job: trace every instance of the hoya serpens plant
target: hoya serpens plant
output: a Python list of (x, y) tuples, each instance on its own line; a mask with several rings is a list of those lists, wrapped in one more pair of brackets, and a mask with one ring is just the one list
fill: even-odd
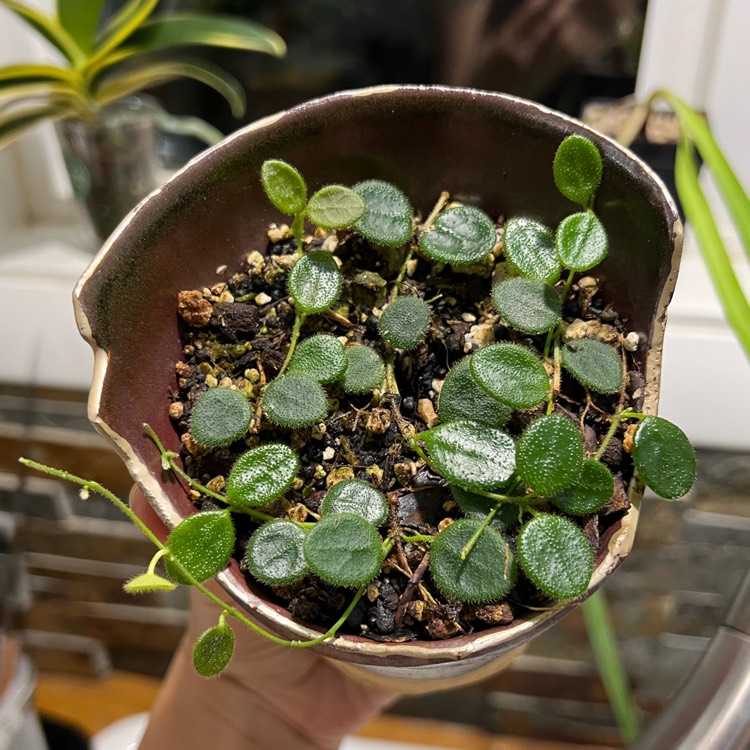
[[(683, 432), (665, 419), (637, 412), (627, 404), (627, 356), (622, 335), (608, 343), (592, 338), (571, 338), (563, 314), (577, 275), (596, 267), (608, 254), (607, 234), (593, 208), (602, 173), (602, 159), (593, 142), (573, 135), (561, 143), (553, 163), (553, 180), (562, 194), (581, 208), (552, 229), (529, 217), (513, 216), (504, 225), (501, 255), (495, 223), (479, 208), (450, 203), (445, 193), (425, 221), (416, 223), (408, 200), (396, 186), (373, 179), (352, 187), (326, 186), (308, 198), (304, 178), (290, 165), (276, 159), (263, 164), (261, 182), (273, 206), (291, 217), (296, 256), (286, 279), (295, 317), (284, 359), (274, 378), (257, 388), (212, 387), (197, 396), (189, 422), (189, 434), (201, 451), (221, 450), (249, 438), (252, 447), (240, 453), (223, 483), (210, 487), (198, 482), (148, 426), (164, 465), (214, 505), (177, 525), (164, 546), (127, 511), (159, 548), (146, 573), (125, 585), (130, 592), (171, 587), (174, 583), (195, 585), (223, 608), (220, 623), (201, 637), (195, 647), (195, 666), (201, 674), (218, 674), (231, 657), (232, 641), (226, 617), (233, 616), (277, 643), (306, 648), (333, 636), (345, 622), (391, 553), (413, 544), (422, 551), (419, 575), (429, 572), (439, 594), (447, 600), (474, 604), (502, 601), (516, 586), (520, 571), (545, 597), (565, 603), (586, 593), (594, 568), (592, 545), (578, 520), (603, 510), (615, 493), (615, 479), (603, 459), (616, 435), (624, 439), (641, 480), (666, 500), (681, 497), (691, 488), (695, 473), (695, 455)], [(433, 535), (422, 533), (398, 522), (397, 495), (373, 482), (348, 478), (328, 486), (316, 511), (279, 501), (296, 485), (300, 463), (294, 432), (323, 423), (337, 394), (387, 408), (401, 436), (396, 451), (414, 457), (449, 488), (461, 517), (444, 518)], [(432, 300), (422, 299), (407, 280), (415, 259), (432, 265), (430, 275), (438, 278), (443, 269), (496, 268), (488, 302), (508, 329), (507, 340), (488, 344), (454, 362), (440, 389), (435, 418), (423, 432), (403, 413), (397, 367), (431, 336)], [(355, 592), (335, 624), (313, 641), (289, 642), (270, 634), (208, 591), (202, 583), (226, 567), (236, 545), (232, 514), (244, 514), (253, 525), (243, 562), (252, 577), (271, 587), (286, 587), (309, 577)], [(326, 229), (346, 229), (399, 260), (377, 320), (378, 348), (319, 332), (303, 336), (304, 323), (312, 316), (330, 314), (344, 286), (340, 258), (317, 246), (305, 248), (304, 219)], [(580, 385), (582, 414), (573, 420), (561, 387), (569, 377)], [(584, 431), (588, 414), (609, 426), (593, 450), (585, 451)], [(120, 502), (97, 484), (65, 475), (82, 485)], [(157, 575), (155, 565), (163, 556), (169, 579)], [(264, 442), (262, 429), (277, 438)]]

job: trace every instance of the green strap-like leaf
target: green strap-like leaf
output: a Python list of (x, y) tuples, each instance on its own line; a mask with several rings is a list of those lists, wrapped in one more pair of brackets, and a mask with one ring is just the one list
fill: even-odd
[(297, 455), (286, 445), (279, 443), (267, 443), (251, 449), (240, 456), (231, 469), (227, 485), (227, 497), (233, 504), (257, 507), (265, 505), (284, 494), (295, 478), (299, 465)]
[(365, 211), (365, 205), (363, 199), (351, 189), (341, 185), (329, 185), (322, 188), (312, 195), (306, 210), (306, 215), (313, 224), (324, 229), (334, 230), (341, 229), (351, 226), (362, 217)]
[(102, 11), (105, 5), (106, 0), (57, 0), (57, 17), (62, 26), (81, 49), (85, 52), (91, 52)]
[(451, 369), (445, 379), (439, 395), (438, 408), (438, 414), (442, 422), (447, 422), (463, 419), (484, 423), (492, 427), (502, 427), (510, 417), (511, 409), (507, 406), (489, 395), (477, 384), (470, 371), (470, 362), (468, 356), (455, 364)]
[(430, 323), (430, 310), (425, 301), (420, 298), (411, 296), (400, 296), (389, 304), (382, 313), (378, 323), (378, 330), (381, 336), (391, 347), (404, 349), (408, 351), (414, 349), (423, 341)]
[(525, 277), (553, 284), (560, 278), (561, 266), (555, 247), (555, 237), (551, 230), (539, 222), (525, 217), (513, 217), (507, 221), (504, 231), (503, 244), (505, 257), (513, 267)]
[(194, 645), (192, 659), (196, 672), (203, 677), (212, 677), (220, 675), (230, 663), (234, 652), (235, 642), (235, 636), (230, 626), (222, 620), (219, 624), (207, 630), (201, 634)]
[(564, 139), (558, 148), (554, 158), (553, 167), (553, 174), (555, 183), (559, 191), (568, 199), (584, 207), (588, 207), (601, 181), (602, 173), (602, 159), (597, 147), (587, 138), (575, 134)]
[(110, 19), (95, 41), (95, 54), (87, 61), (83, 72), (88, 73), (99, 67), (108, 56), (112, 53), (149, 18), (158, 4), (159, 0), (127, 0), (120, 10)]
[(367, 521), (375, 526), (380, 526), (386, 519), (388, 508), (385, 496), (376, 488), (364, 481), (354, 479), (337, 482), (328, 490), (320, 506), (320, 514), (324, 516), (337, 513), (350, 513), (361, 516)]
[(301, 174), (292, 166), (280, 160), (271, 159), (264, 162), (261, 168), (261, 182), (266, 195), (274, 206), (283, 213), (290, 215), (298, 214), (304, 210), (307, 200), (307, 189)]
[(256, 579), (269, 585), (291, 584), (302, 579), (309, 571), (303, 549), (305, 533), (299, 525), (291, 521), (281, 519), (262, 525), (250, 538), (245, 557), (249, 570)]
[(564, 266), (574, 271), (583, 271), (588, 270), (599, 264), (606, 257), (608, 250), (608, 239), (605, 229), (596, 215), (591, 211), (585, 211), (568, 216), (560, 223), (555, 238), (556, 250), (561, 261)]
[(0, 87), (22, 83), (65, 83), (74, 86), (80, 83), (76, 75), (70, 70), (52, 65), (36, 64), (20, 64), (7, 66), (0, 70)]
[(614, 492), (614, 481), (612, 475), (606, 467), (601, 462), (585, 457), (581, 474), (576, 484), (562, 491), (552, 498), (554, 504), (566, 513), (573, 515), (586, 515), (597, 512), (609, 502)]
[(274, 380), (267, 386), (263, 396), (263, 412), (275, 424), (289, 428), (296, 428), (318, 424), (325, 418), (328, 412), (328, 404), (326, 394), (320, 383), (304, 375), (290, 373)]
[(469, 206), (460, 206), (443, 211), (435, 220), (432, 227), (420, 236), (419, 245), (427, 257), (452, 265), (466, 265), (476, 263), (487, 257), (493, 250), (497, 241), (494, 224), (487, 214), (477, 208)]
[(349, 393), (364, 393), (371, 392), (382, 385), (385, 375), (385, 365), (378, 352), (368, 346), (356, 344), (345, 348), (345, 354), (347, 361), (347, 367), (342, 380), (342, 388)]
[(604, 394), (618, 392), (623, 386), (623, 364), (620, 356), (611, 346), (600, 341), (589, 339), (576, 339), (567, 343), (563, 348), (561, 354), (562, 365), (580, 382), (595, 392)]
[(19, 102), (27, 102), (54, 103), (58, 106), (73, 108), (83, 117), (90, 115), (90, 109), (87, 101), (80, 91), (79, 87), (66, 81), (44, 81), (28, 82), (6, 81), (0, 83), (0, 105), (8, 104), (16, 111), (15, 105)]
[(190, 433), (199, 445), (214, 448), (228, 445), (244, 436), (248, 429), (252, 418), (252, 410), (247, 396), (236, 390), (229, 388), (212, 388), (199, 397), (193, 408), (190, 420)]
[(300, 374), (324, 384), (336, 381), (344, 374), (347, 366), (347, 361), (343, 345), (339, 339), (330, 334), (317, 334), (306, 339), (298, 345), (291, 359), (288, 370), (289, 374)]
[(365, 214), (353, 225), (356, 231), (375, 244), (390, 247), (398, 247), (405, 244), (412, 236), (413, 210), (406, 196), (392, 184), (377, 180), (369, 180), (355, 185), (353, 189), (365, 201)]
[(0, 116), (0, 150), (9, 143), (22, 135), (28, 130), (43, 121), (58, 120), (68, 116), (74, 116), (78, 110), (70, 105), (63, 102), (56, 104), (42, 104), (29, 106), (4, 117)]
[(553, 287), (541, 281), (519, 277), (506, 280), (496, 285), (492, 293), (493, 304), (513, 329), (530, 334), (539, 334), (548, 331), (561, 319), (561, 301)]
[(337, 264), (331, 255), (324, 251), (319, 250), (306, 253), (300, 257), (290, 271), (288, 278), (288, 284), (289, 292), (298, 308), (304, 313), (309, 314), (321, 312), (331, 307), (338, 297), (342, 286), (342, 276)]

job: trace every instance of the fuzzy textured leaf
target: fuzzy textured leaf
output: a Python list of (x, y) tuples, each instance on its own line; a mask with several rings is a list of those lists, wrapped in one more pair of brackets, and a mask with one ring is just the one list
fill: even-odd
[(504, 232), (503, 243), (505, 257), (514, 268), (525, 277), (553, 284), (560, 278), (561, 264), (555, 248), (555, 237), (551, 230), (539, 222), (525, 217), (513, 217), (507, 221)]
[(301, 174), (292, 166), (280, 160), (266, 160), (261, 167), (261, 182), (264, 190), (271, 203), (281, 212), (290, 215), (295, 215), (304, 210), (307, 198), (307, 189)]
[(561, 352), (561, 361), (566, 370), (572, 374), (577, 380), (595, 392), (604, 394), (618, 392), (623, 386), (623, 367), (621, 358), (613, 348), (603, 342), (591, 339), (576, 339), (566, 343)]
[(291, 373), (273, 380), (266, 388), (263, 397), (263, 412), (274, 423), (287, 428), (295, 428), (316, 424), (322, 421), (328, 413), (328, 403), (326, 394), (319, 382), (303, 375)]
[(279, 443), (265, 443), (244, 453), (237, 459), (230, 472), (227, 485), (227, 497), (233, 504), (254, 507), (259, 507), (267, 504), (285, 493), (295, 478), (299, 465), (298, 458), (289, 446)]
[(547, 398), (551, 389), (548, 374), (540, 358), (528, 349), (518, 344), (500, 343), (484, 347), (472, 355), (470, 359), (471, 374), (479, 385), (490, 395), (510, 407), (524, 409), (531, 408)]
[(695, 452), (686, 435), (679, 427), (661, 417), (649, 416), (642, 421), (636, 432), (634, 442), (633, 457), (636, 468), (646, 485), (662, 498), (672, 500), (682, 497), (690, 490), (695, 480), (696, 466)]
[(385, 521), (388, 510), (388, 506), (385, 496), (376, 488), (362, 480), (353, 479), (337, 482), (328, 490), (320, 506), (320, 515), (325, 516), (338, 513), (349, 513), (360, 516), (375, 526), (379, 526)]
[(585, 271), (597, 265), (606, 257), (608, 250), (608, 239), (605, 229), (596, 215), (590, 210), (569, 215), (560, 223), (555, 238), (555, 244), (559, 258), (564, 266), (574, 271)]
[(343, 377), (342, 386), (345, 391), (351, 393), (362, 393), (371, 392), (376, 388), (380, 387), (385, 376), (385, 366), (381, 357), (375, 350), (367, 346), (357, 344), (344, 348), (347, 361), (347, 368)]
[(500, 486), (510, 478), (515, 469), (515, 446), (512, 438), (504, 432), (480, 423), (467, 420), (460, 420), (440, 425), (417, 436), (428, 449), (432, 461), (443, 476), (453, 483), (468, 489), (492, 490)]
[(383, 559), (383, 550), (382, 541), (374, 526), (360, 516), (348, 513), (338, 513), (321, 518), (307, 533), (304, 546), (305, 556), (310, 567), (320, 578), (336, 585), (348, 587), (356, 587), (366, 584), (377, 574)]
[(335, 336), (328, 334), (316, 334), (302, 341), (295, 350), (289, 365), (288, 372), (303, 375), (320, 383), (329, 383), (339, 379), (347, 368), (347, 362), (343, 345)]
[(145, 593), (162, 590), (167, 591), (176, 589), (176, 584), (169, 580), (157, 574), (147, 572), (136, 576), (128, 581), (123, 585), (123, 589), (128, 593), (134, 594)]
[(248, 430), (252, 416), (252, 411), (248, 398), (242, 393), (234, 389), (220, 387), (210, 389), (198, 398), (193, 408), (190, 420), (190, 433), (199, 445), (211, 448), (225, 446), (243, 437)]
[(353, 228), (360, 234), (377, 245), (395, 247), (403, 246), (412, 236), (413, 210), (406, 196), (394, 185), (380, 180), (369, 180), (355, 185), (353, 189), (365, 202), (365, 211), (362, 217), (354, 223)]
[(288, 286), (290, 294), (298, 308), (306, 314), (321, 312), (331, 307), (338, 297), (341, 289), (342, 281), (342, 275), (336, 263), (331, 255), (323, 251), (311, 251), (299, 258), (291, 270), (288, 277)]
[(419, 245), (423, 252), (432, 259), (452, 265), (467, 265), (481, 261), (494, 249), (496, 242), (495, 228), (491, 219), (481, 210), (470, 206), (458, 206), (441, 213), (434, 222), (432, 228), (420, 236)]
[(594, 143), (587, 138), (576, 135), (571, 135), (564, 139), (558, 148), (554, 158), (553, 167), (554, 180), (558, 189), (566, 198), (585, 207), (589, 205), (601, 181), (602, 175), (602, 161), (600, 153)]
[(466, 357), (454, 365), (448, 373), (445, 379), (439, 396), (438, 407), (438, 414), (442, 422), (449, 422), (461, 419), (467, 419), (486, 424), (492, 427), (502, 427), (510, 417), (511, 409), (507, 406), (489, 395), (477, 384), (470, 371), (470, 359)]
[(171, 557), (175, 558), (184, 569), (198, 582), (202, 582), (212, 577), (225, 568), (229, 561), (235, 545), (235, 535), (230, 513), (226, 510), (200, 512), (186, 518), (173, 529), (166, 542), (169, 554), (165, 559), (165, 566), (170, 577), (177, 583), (188, 585), (189, 581), (173, 563)]
[(586, 515), (597, 512), (609, 502), (614, 492), (614, 481), (611, 473), (602, 463), (590, 458), (584, 458), (582, 472), (576, 484), (562, 491), (551, 499), (558, 508), (571, 515)]
[(509, 592), (515, 580), (515, 564), (509, 545), (493, 527), (486, 527), (463, 560), (462, 551), (481, 527), (482, 521), (464, 518), (446, 526), (434, 539), (431, 546), (430, 569), (437, 587), (444, 595), (460, 601), (471, 602), (487, 602), (499, 599)]
[(518, 277), (503, 281), (494, 287), (492, 294), (493, 305), (513, 329), (530, 334), (539, 334), (549, 331), (561, 318), (561, 302), (554, 288), (544, 282), (533, 279)]
[(291, 521), (281, 519), (262, 525), (250, 538), (246, 551), (245, 560), (252, 575), (258, 580), (269, 585), (291, 584), (302, 579), (309, 571), (303, 549), (305, 533), (301, 527)]
[(420, 298), (412, 296), (400, 296), (389, 304), (382, 313), (378, 323), (378, 330), (381, 336), (391, 347), (411, 350), (417, 347), (423, 340), (429, 326), (430, 318), (430, 311), (428, 305)]
[[(477, 519), (481, 520), (487, 517), (495, 504), (494, 500), (467, 490), (456, 485), (449, 485), (450, 491), (456, 503), (466, 518)], [(502, 504), (491, 522), (491, 526), (502, 532), (517, 526), (520, 522), (521, 510), (520, 505), (510, 502)]]
[(203, 677), (212, 677), (220, 675), (228, 665), (234, 653), (235, 637), (231, 628), (225, 621), (205, 631), (199, 636), (194, 645), (192, 657), (194, 667), (197, 673)]
[(570, 599), (581, 595), (586, 591), (593, 573), (594, 560), (590, 544), (580, 528), (571, 521), (563, 517), (544, 514), (535, 517), (522, 528), (518, 538), (516, 551), (521, 568), (536, 586), (545, 593), (557, 599)]
[(569, 418), (554, 414), (541, 417), (529, 425), (518, 440), (517, 449), (518, 474), (526, 484), (538, 493), (544, 495), (553, 495), (569, 487), (578, 481), (581, 475), (584, 457), (583, 448), (583, 438), (579, 429)]
[(351, 226), (365, 214), (365, 204), (362, 198), (351, 189), (341, 185), (328, 185), (318, 191), (311, 197), (307, 207), (306, 214), (310, 221), (319, 227), (332, 230), (345, 228)]

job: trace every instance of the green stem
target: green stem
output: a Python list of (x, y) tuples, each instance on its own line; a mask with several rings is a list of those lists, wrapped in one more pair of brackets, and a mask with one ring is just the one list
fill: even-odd
[(434, 537), (430, 535), (417, 534), (409, 535), (402, 532), (400, 536), (403, 542), (412, 543), (425, 542), (430, 543), (433, 541)]
[(482, 522), (480, 526), (461, 551), (460, 556), (461, 560), (465, 560), (479, 539), (481, 535), (488, 526), (491, 523), (502, 504), (502, 502), (498, 502), (492, 509)]
[(156, 566), (161, 558), (168, 554), (168, 549), (164, 547), (161, 548), (155, 553), (150, 562), (147, 569), (147, 574), (156, 575), (155, 570)]
[(407, 270), (407, 266), (413, 256), (415, 246), (411, 245), (407, 253), (404, 261), (390, 291), (389, 302), (393, 302), (397, 297)]
[(600, 589), (582, 603), (582, 610), (592, 650), (611, 706), (616, 718), (624, 744), (629, 745), (637, 739), (639, 732), (639, 721), (636, 707), (629, 689), (626, 674), (617, 650), (616, 638), (604, 594)]
[(297, 253), (298, 257), (302, 257), (304, 250), (303, 246), (304, 236), (304, 210), (295, 215), (293, 220), (292, 229), (296, 241)]
[(573, 280), (575, 272), (571, 270), (567, 279), (563, 290), (560, 298), (563, 305), (564, 305), (567, 299), (573, 284)]
[(295, 320), (293, 327), (288, 351), (283, 364), (278, 374), (278, 378), (284, 373), (294, 353), (298, 340), (302, 324), (306, 318), (306, 314), (297, 310)]
[[(399, 391), (395, 376), (395, 368), (394, 364), (395, 358), (395, 351), (391, 346), (387, 346), (385, 361), (386, 369), (386, 385), (388, 392), (399, 396)], [(400, 409), (399, 411), (399, 417), (400, 415)]]
[(598, 450), (596, 452), (593, 457), (597, 461), (601, 459), (620, 425), (625, 419), (636, 419), (640, 420), (645, 419), (647, 415), (640, 413), (634, 412), (629, 409), (625, 409), (611, 418), (611, 423), (608, 431)]

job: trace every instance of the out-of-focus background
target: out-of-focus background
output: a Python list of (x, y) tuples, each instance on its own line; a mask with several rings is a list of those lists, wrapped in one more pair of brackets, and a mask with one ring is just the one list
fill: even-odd
[[(134, 599), (122, 593), (122, 581), (140, 571), (152, 552), (149, 544), (104, 501), (81, 502), (70, 487), (23, 472), (15, 460), (21, 454), (99, 480), (124, 497), (131, 482), (120, 461), (88, 424), (85, 401), (92, 370), (92, 355), (77, 333), (70, 300), (72, 288), (99, 244), (72, 190), (53, 127), (44, 125), (0, 151), (0, 696), (8, 685), (13, 648), (3, 634), (12, 634), (38, 670), (36, 704), (45, 724), (50, 750), (86, 747), (85, 740), (120, 718), (148, 709), (185, 623), (185, 596), (179, 591)], [(746, 51), (750, 6), (743, 0), (218, 0), (163, 0), (158, 11), (194, 10), (230, 13), (260, 22), (280, 33), (289, 47), (285, 58), (220, 50), (209, 55), (241, 80), (249, 96), (244, 121), (234, 120), (222, 98), (198, 84), (178, 81), (150, 91), (170, 113), (198, 115), (226, 133), (259, 117), (332, 91), (384, 83), (439, 83), (497, 90), (533, 99), (614, 132), (622, 120), (619, 99), (634, 94), (641, 99), (657, 87), (668, 87), (705, 114), (744, 185), (750, 185), (750, 56)], [(698, 449), (699, 473), (695, 489), (684, 502), (645, 502), (635, 552), (606, 588), (634, 696), (646, 722), (660, 713), (703, 653), (750, 561), (750, 369), (725, 320), (689, 230), (677, 291), (669, 312), (660, 414), (680, 424)], [(436, 747), (559, 750), (569, 747), (614, 748), (622, 745), (595, 666), (579, 612), (536, 640), (507, 672), (477, 687), (432, 696), (402, 699), (362, 732), (369, 748), (386, 747), (384, 740)], [(0, 65), (54, 59), (50, 49), (0, 6)], [(674, 156), (674, 124), (667, 117), (638, 149), (669, 183)], [(165, 176), (203, 147), (195, 139), (161, 136), (158, 147)], [(750, 272), (728, 218), (720, 211), (720, 228), (748, 289)], [(24, 0), (28, 4), (51, 12), (54, 0)], [(32, 673), (15, 678), (33, 686)], [(108, 0), (112, 13), (124, 3)]]

